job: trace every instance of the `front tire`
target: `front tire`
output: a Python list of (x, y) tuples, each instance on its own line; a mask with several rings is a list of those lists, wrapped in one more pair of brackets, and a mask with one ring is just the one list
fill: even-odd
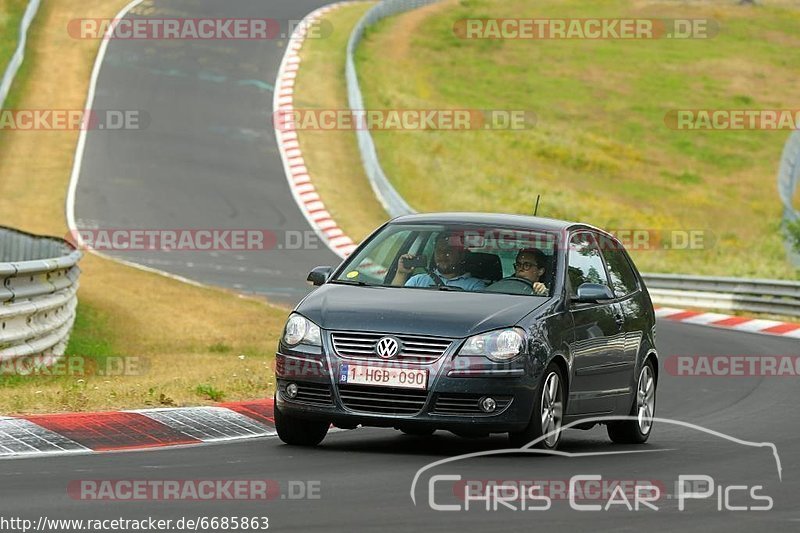
[(608, 435), (613, 442), (620, 444), (643, 444), (648, 440), (653, 428), (653, 420), (655, 412), (656, 388), (657, 384), (652, 360), (648, 360), (641, 370), (637, 383), (636, 392), (629, 415), (636, 418), (608, 423), (607, 428)]
[(279, 409), (276, 402), (274, 409), (274, 417), (276, 429), (279, 437), (284, 443), (291, 445), (313, 447), (318, 445), (325, 437), (329, 428), (329, 423), (301, 419), (284, 412)]
[(513, 432), (509, 434), (509, 440), (512, 447), (522, 447), (534, 440), (542, 438), (533, 446), (537, 448), (553, 450), (557, 448), (561, 438), (561, 431), (564, 409), (564, 379), (558, 364), (552, 363), (546, 369), (541, 383), (536, 394), (536, 399), (530, 422), (526, 428), (520, 432)]

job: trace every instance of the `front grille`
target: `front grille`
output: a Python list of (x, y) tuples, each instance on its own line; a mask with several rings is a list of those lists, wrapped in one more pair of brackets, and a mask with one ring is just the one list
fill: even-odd
[(355, 411), (383, 414), (415, 414), (423, 408), (427, 398), (427, 391), (390, 388), (383, 388), (355, 385), (339, 385), (339, 393), (343, 404), (348, 408)]
[(436, 399), (432, 413), (446, 415), (493, 415), (498, 414), (507, 408), (512, 400), (513, 396), (499, 396), (491, 395), (496, 402), (496, 409), (491, 413), (486, 413), (480, 409), (479, 401), (488, 395), (468, 394), (439, 394)]
[[(332, 405), (331, 386), (319, 383), (301, 382), (296, 382), (298, 389), (298, 393), (296, 397), (290, 401), (316, 405)], [(285, 392), (285, 384), (284, 389)]]
[(400, 353), (394, 358), (400, 360), (424, 363), (432, 362), (440, 358), (451, 345), (452, 339), (436, 337), (415, 335), (396, 335), (380, 333), (356, 332), (335, 332), (331, 335), (335, 352), (341, 357), (359, 359), (380, 359), (375, 352), (376, 343), (383, 337), (390, 336), (399, 340), (401, 344)]

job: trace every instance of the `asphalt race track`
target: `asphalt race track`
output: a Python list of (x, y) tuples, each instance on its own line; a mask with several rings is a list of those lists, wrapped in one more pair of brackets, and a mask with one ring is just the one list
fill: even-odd
[[(258, 229), (273, 232), (277, 241), (271, 251), (246, 251), (172, 252), (155, 250), (111, 251), (110, 255), (209, 284), (262, 294), (277, 302), (295, 303), (310, 290), (302, 274), (319, 265), (336, 265), (341, 260), (317, 239), (291, 195), (276, 143), (272, 119), (274, 82), (288, 42), (284, 39), (270, 40), (111, 40), (98, 78), (94, 109), (141, 112), (140, 130), (89, 130), (76, 193), (75, 213), (78, 229)], [(151, 16), (209, 18), (271, 18), (280, 22), (282, 32), (288, 32), (288, 21), (297, 21), (327, 1), (321, 0), (236, 0), (229, 3), (209, 0), (160, 0), (135, 8)], [(300, 246), (305, 238), (312, 246)]]
[[(658, 422), (648, 445), (637, 447), (613, 446), (602, 429), (568, 431), (561, 449), (576, 456), (506, 455), (465, 459), (422, 473), (412, 502), (412, 483), (419, 468), (458, 454), (505, 448), (504, 437), (467, 440), (440, 431), (430, 438), (411, 437), (392, 430), (365, 429), (332, 432), (318, 449), (285, 447), (277, 438), (153, 451), (0, 461), (0, 515), (27, 518), (171, 518), (266, 516), (274, 531), (560, 531), (630, 531), (659, 530), (748, 531), (764, 527), (779, 531), (800, 531), (800, 388), (797, 377), (678, 377), (665, 370), (664, 363), (672, 355), (800, 355), (800, 343), (796, 340), (660, 321), (658, 335), (661, 366), (656, 416), (691, 423), (745, 441), (775, 443), (783, 477), (770, 448), (752, 446), (681, 425)], [(288, 190), (269, 118), (272, 107), (271, 86), (284, 50), (279, 42), (130, 41), (111, 44), (98, 82), (95, 109), (146, 109), (152, 121), (144, 131), (89, 132), (75, 207), (81, 228), (268, 228), (277, 232), (310, 230)], [(486, 510), (479, 501), (461, 512), (430, 509), (428, 483), (433, 473), (455, 475), (472, 480), (537, 480), (557, 484), (577, 475), (600, 475), (607, 481), (645, 480), (664, 489), (657, 509), (578, 511), (557, 497), (548, 511)], [(205, 254), (166, 252), (115, 253), (120, 257), (204, 282), (266, 295), (276, 301), (295, 302), (308, 290), (302, 275), (315, 265), (339, 262), (333, 253), (323, 247), (313, 250)], [(88, 479), (137, 480), (265, 479), (278, 481), (282, 495), (268, 502), (225, 501), (189, 502), (131, 501), (81, 501), (68, 494), (69, 482)], [(159, 0), (154, 6), (178, 17), (266, 17), (296, 20), (325, 2), (300, 0), (281, 2), (242, 0), (228, 2)], [(674, 485), (679, 475), (707, 475), (715, 480), (712, 498), (688, 501), (681, 512)], [(319, 497), (292, 499), (287, 486), (305, 481), (319, 487)], [(732, 511), (731, 506), (754, 507), (765, 503), (752, 497), (751, 490), (774, 500), (772, 511)], [(435, 502), (458, 503), (451, 485), (438, 483), (433, 494)], [(651, 452), (601, 455), (611, 451)]]
[[(782, 467), (782, 482), (778, 481), (776, 462), (769, 449), (744, 446), (694, 429), (660, 423), (646, 447), (612, 446), (602, 429), (567, 432), (562, 450), (573, 453), (593, 453), (624, 450), (649, 450), (653, 453), (579, 457), (529, 456), (483, 457), (447, 465), (435, 473), (460, 474), (464, 479), (565, 480), (577, 475), (598, 474), (609, 480), (647, 480), (665, 488), (658, 510), (585, 512), (570, 509), (568, 502), (554, 500), (550, 511), (487, 511), (478, 504), (467, 512), (432, 511), (428, 505), (427, 475), (417, 490), (417, 506), (410, 499), (411, 484), (417, 470), (429, 463), (462, 453), (505, 448), (505, 438), (465, 440), (440, 431), (430, 438), (409, 437), (390, 429), (362, 429), (329, 433), (321, 448), (311, 449), (288, 447), (274, 437), (237, 443), (155, 451), (13, 460), (0, 463), (0, 513), (5, 516), (64, 518), (173, 518), (207, 516), (267, 516), (275, 531), (408, 531), (412, 530), (483, 531), (502, 527), (514, 531), (552, 529), (636, 531), (656, 527), (669, 530), (750, 531), (762, 524), (780, 532), (800, 529), (800, 449), (798, 442), (800, 390), (792, 377), (750, 378), (677, 377), (662, 371), (656, 415), (697, 424), (744, 440), (776, 444)], [(279, 482), (285, 497), (289, 481), (319, 482), (319, 499), (295, 500), (279, 498), (264, 502), (221, 501), (205, 502), (112, 502), (75, 500), (66, 492), (70, 481), (88, 479), (182, 480), (187, 479), (269, 479)], [(661, 357), (690, 354), (797, 354), (797, 341), (736, 332), (720, 332), (706, 327), (659, 323)], [(722, 486), (762, 485), (775, 504), (770, 512), (717, 511), (717, 498), (687, 502), (682, 513), (675, 498), (667, 498), (680, 474), (707, 474)], [(731, 504), (761, 505), (740, 495), (731, 497)]]

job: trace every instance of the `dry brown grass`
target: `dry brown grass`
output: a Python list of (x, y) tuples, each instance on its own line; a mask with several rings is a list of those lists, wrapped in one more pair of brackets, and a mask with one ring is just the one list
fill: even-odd
[[(196, 388), (208, 383), (228, 400), (264, 397), (271, 394), (271, 367), (274, 348), (288, 310), (221, 290), (196, 287), (89, 255), (82, 262), (80, 298), (81, 312), (103, 323), (80, 326), (76, 334), (89, 336), (82, 346), (102, 339), (104, 355), (140, 357), (146, 364), (145, 374), (125, 377), (73, 376), (6, 379), (0, 399), (0, 414), (131, 408), (148, 406), (197, 404), (211, 401)], [(80, 17), (113, 17), (128, 0), (62, 0), (44, 3), (32, 30), (24, 72), (9, 104), (18, 109), (81, 109), (84, 105), (98, 41), (75, 41), (66, 34), (67, 21)], [(0, 223), (38, 233), (65, 235), (64, 204), (78, 132), (0, 132)]]

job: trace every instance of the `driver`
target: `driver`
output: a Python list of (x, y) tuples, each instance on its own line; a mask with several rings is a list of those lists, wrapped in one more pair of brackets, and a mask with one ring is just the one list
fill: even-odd
[(456, 287), (468, 291), (479, 291), (485, 288), (486, 284), (483, 280), (473, 277), (466, 269), (466, 250), (459, 242), (458, 236), (446, 233), (442, 233), (437, 236), (434, 249), (434, 259), (436, 268), (433, 272), (433, 276), (429, 273), (417, 274), (408, 279), (413, 269), (405, 266), (404, 259), (414, 259), (412, 254), (403, 254), (398, 261), (396, 275), (391, 283), (396, 286), (419, 287), (430, 287), (439, 285), (434, 277), (438, 278), (443, 286)]
[(507, 279), (521, 279), (530, 283), (532, 287), (533, 294), (539, 296), (547, 296), (549, 292), (548, 288), (540, 280), (545, 272), (544, 266), (547, 261), (547, 257), (541, 250), (534, 248), (528, 248), (519, 250), (514, 265), (515, 271), (514, 275)]

